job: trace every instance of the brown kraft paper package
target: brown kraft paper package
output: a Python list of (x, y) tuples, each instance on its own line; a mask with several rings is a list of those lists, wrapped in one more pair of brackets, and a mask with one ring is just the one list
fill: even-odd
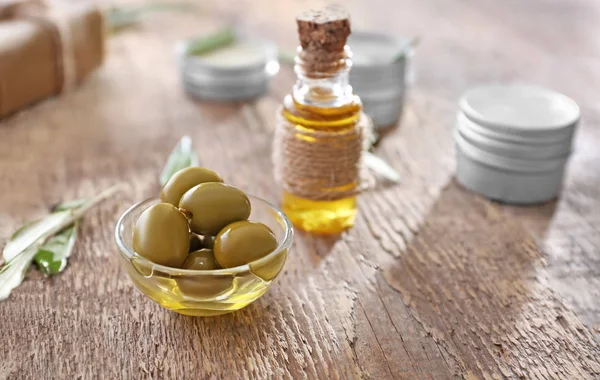
[[(51, 10), (37, 2), (8, 2), (0, 0), (0, 119), (36, 102), (63, 92), (69, 83), (78, 84), (102, 64), (104, 52), (104, 27), (102, 13), (92, 5), (74, 5), (61, 10), (59, 18), (50, 15)], [(71, 69), (68, 73), (66, 69), (67, 62)]]

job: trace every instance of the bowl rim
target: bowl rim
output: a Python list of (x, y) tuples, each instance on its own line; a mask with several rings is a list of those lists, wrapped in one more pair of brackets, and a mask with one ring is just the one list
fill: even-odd
[(294, 234), (293, 225), (287, 216), (277, 207), (262, 198), (251, 195), (247, 195), (252, 201), (256, 201), (266, 206), (276, 213), (282, 222), (285, 233), (284, 237), (276, 249), (260, 259), (251, 262), (237, 267), (208, 270), (200, 270), (177, 268), (161, 265), (151, 261), (138, 254), (124, 242), (122, 234), (124, 220), (129, 214), (143, 205), (154, 201), (161, 200), (157, 197), (151, 197), (136, 203), (128, 208), (119, 218), (115, 226), (114, 235), (116, 243), (122, 256), (130, 262), (134, 259), (138, 260), (144, 264), (150, 265), (154, 270), (158, 270), (173, 275), (228, 275), (251, 271), (251, 264), (254, 265), (268, 262), (271, 258), (279, 253), (284, 249), (289, 251), (293, 241)]

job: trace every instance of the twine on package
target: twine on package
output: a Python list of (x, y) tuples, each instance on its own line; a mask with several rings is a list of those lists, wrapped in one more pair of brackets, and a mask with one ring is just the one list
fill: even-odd
[(64, 8), (68, 5), (60, 1), (28, 0), (0, 0), (0, 21), (5, 20), (29, 20), (40, 25), (49, 32), (53, 42), (55, 55), (57, 84), (56, 93), (65, 92), (71, 90), (74, 86), (76, 82), (76, 69), (71, 30)]

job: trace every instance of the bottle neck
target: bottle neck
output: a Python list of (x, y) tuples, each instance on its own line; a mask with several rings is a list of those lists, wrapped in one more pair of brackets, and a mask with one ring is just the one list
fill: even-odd
[(304, 105), (308, 105), (320, 107), (338, 107), (349, 103), (353, 101), (353, 97), (352, 88), (349, 83), (349, 72), (352, 65), (351, 59), (352, 53), (347, 45), (342, 52), (308, 52), (299, 47), (296, 55), (294, 70), (297, 75), (297, 81), (293, 89), (293, 97), (296, 102)]

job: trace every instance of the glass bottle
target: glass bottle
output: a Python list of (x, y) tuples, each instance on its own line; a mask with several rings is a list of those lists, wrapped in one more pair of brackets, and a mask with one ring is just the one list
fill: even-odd
[[(279, 157), (275, 157), (276, 171), (278, 165), (312, 165), (311, 159), (321, 164), (327, 174), (317, 170), (316, 177), (302, 178), (306, 182), (312, 181), (310, 187), (320, 182), (317, 188), (319, 193), (308, 196), (290, 186), (286, 186), (286, 173), (281, 174), (284, 187), (282, 202), (283, 210), (295, 226), (304, 230), (318, 233), (335, 234), (353, 226), (357, 210), (356, 193), (360, 184), (359, 167), (365, 132), (363, 126), (366, 121), (362, 112), (362, 105), (359, 97), (352, 92), (352, 88), (349, 84), (349, 72), (352, 65), (350, 48), (345, 45), (345, 35), (340, 51), (325, 48), (306, 50), (302, 45), (298, 47), (294, 70), (297, 76), (297, 81), (291, 94), (285, 96), (280, 113), (279, 122), (295, 129), (294, 139), (301, 140), (304, 148), (283, 152)], [(324, 145), (317, 147), (309, 154), (311, 139), (323, 139), (329, 146)], [(339, 149), (339, 157), (327, 157), (327, 150)], [(294, 176), (294, 168), (288, 168), (288, 176)], [(326, 27), (329, 34), (332, 25)], [(331, 182), (322, 178), (332, 178)]]

